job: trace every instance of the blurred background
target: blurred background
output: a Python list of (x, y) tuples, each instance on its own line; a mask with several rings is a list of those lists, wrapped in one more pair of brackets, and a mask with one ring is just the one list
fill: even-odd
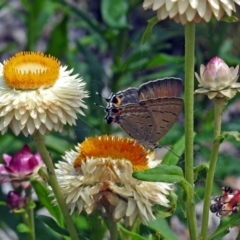
[[(155, 16), (155, 12), (142, 10), (142, 0), (100, 0), (96, 1), (78, 0), (10, 0), (6, 1), (0, 0), (0, 61), (2, 62), (19, 51), (40, 51), (55, 56), (61, 60), (62, 65), (67, 65), (82, 77), (87, 84), (86, 88), (90, 94), (90, 98), (86, 99), (88, 110), (84, 110), (86, 117), (80, 116), (77, 121), (77, 126), (71, 127), (67, 126), (63, 133), (52, 133), (46, 137), (47, 147), (54, 161), (59, 160), (65, 151), (70, 149), (79, 142), (83, 141), (85, 137), (106, 134), (127, 135), (116, 125), (107, 125), (104, 119), (105, 113), (103, 108), (95, 103), (106, 107), (106, 103), (96, 92), (105, 97), (109, 96), (111, 92), (116, 92), (129, 87), (137, 87), (142, 83), (159, 78), (174, 76), (184, 79), (184, 27), (168, 19), (155, 25), (147, 42), (141, 43), (149, 19)], [(240, 62), (240, 22), (229, 23), (213, 19), (208, 23), (203, 22), (196, 25), (196, 71), (199, 72), (200, 64), (206, 64), (213, 56), (219, 56), (230, 66), (237, 66)], [(194, 153), (196, 165), (208, 161), (213, 133), (213, 119), (212, 102), (208, 100), (206, 96), (195, 95), (195, 129), (196, 133)], [(229, 185), (235, 188), (240, 188), (240, 160), (239, 143), (232, 138), (228, 138), (221, 146), (216, 175), (214, 193), (220, 195), (220, 186)], [(34, 152), (35, 148), (30, 138), (26, 138), (22, 135), (16, 137), (10, 131), (5, 135), (0, 137), (0, 162), (2, 162), (2, 154), (6, 153), (12, 155), (21, 149), (23, 145), (28, 144)], [(227, 105), (223, 115), (223, 131), (235, 131), (240, 130), (240, 95), (236, 95)], [(6, 206), (0, 206), (0, 228), (12, 239), (26, 239), (16, 230), (19, 219), (10, 213)], [(177, 122), (164, 138), (160, 140), (160, 145), (170, 147), (184, 135), (184, 115), (182, 114)], [(173, 226), (174, 220), (183, 227), (182, 234), (186, 234), (185, 229), (186, 220), (182, 203), (178, 204), (174, 217), (166, 219)], [(203, 197), (206, 171), (202, 170), (196, 180), (196, 202), (200, 204)], [(42, 237), (42, 229), (47, 232), (47, 227), (40, 223), (38, 225), (38, 240)], [(0, 201), (5, 201), (7, 191), (4, 187), (0, 187)], [(81, 217), (81, 226), (85, 226), (87, 232), (89, 227), (86, 218)], [(178, 165), (184, 167), (184, 156), (180, 156)], [(41, 204), (37, 204), (37, 209), (42, 210)], [(11, 229), (16, 232), (12, 236)], [(236, 13), (238, 19), (240, 14)]]

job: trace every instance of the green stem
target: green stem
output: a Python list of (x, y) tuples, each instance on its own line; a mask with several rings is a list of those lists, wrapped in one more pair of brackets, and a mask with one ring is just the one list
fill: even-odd
[(42, 135), (38, 132), (37, 132), (32, 136), (37, 148), (40, 153), (47, 168), (48, 174), (48, 182), (52, 189), (54, 193), (56, 199), (64, 217), (65, 222), (67, 227), (69, 231), (70, 236), (72, 240), (77, 240), (79, 239), (75, 228), (71, 217), (69, 213), (67, 205), (64, 199), (58, 184), (57, 178), (56, 177), (54, 168), (53, 163), (45, 146), (44, 140)]
[(212, 189), (214, 179), (214, 175), (218, 156), (218, 152), (221, 141), (217, 139), (216, 138), (220, 135), (221, 131), (221, 117), (223, 108), (225, 105), (225, 99), (223, 98), (216, 98), (213, 100), (214, 104), (214, 134), (213, 138), (214, 140), (210, 157), (209, 169), (207, 175), (204, 200), (203, 215), (202, 220), (201, 239), (203, 240), (207, 240), (208, 226), (209, 210), (210, 206)]
[(197, 239), (198, 234), (194, 201), (194, 183), (193, 160), (193, 135), (194, 131), (193, 129), (194, 123), (193, 119), (194, 101), (194, 62), (195, 56), (194, 58), (195, 38), (195, 22), (190, 22), (185, 25), (185, 137), (186, 135), (185, 142), (185, 177), (192, 187), (189, 191), (188, 197), (186, 201), (186, 208), (188, 223), (189, 230), (191, 239)]
[(28, 240), (35, 240), (35, 233), (34, 229), (32, 229), (30, 225), (31, 225), (30, 221), (31, 221), (29, 217), (28, 211), (24, 211), (21, 215), (22, 215), (22, 217), (24, 224), (28, 227), (30, 231), (28, 232), (26, 232)]
[(108, 215), (106, 219), (107, 224), (110, 234), (110, 239), (113, 240), (118, 240), (118, 233), (117, 224), (113, 219), (111, 215)]
[[(30, 230), (31, 238), (32, 239), (34, 240), (35, 238), (35, 230), (34, 213), (34, 209), (32, 207), (28, 207), (27, 211), (28, 221), (28, 226)], [(28, 187), (25, 191), (28, 203), (29, 205), (32, 200), (32, 187)]]

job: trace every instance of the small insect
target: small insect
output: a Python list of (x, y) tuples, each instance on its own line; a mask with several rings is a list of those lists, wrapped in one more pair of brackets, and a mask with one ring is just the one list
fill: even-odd
[(178, 78), (166, 78), (162, 79), (159, 79), (142, 84), (139, 88), (129, 88), (125, 90), (117, 92), (116, 94), (111, 94), (110, 97), (105, 99), (108, 103), (105, 109), (106, 113), (105, 119), (108, 124), (115, 123), (119, 124), (124, 131), (131, 137), (135, 139), (147, 148), (155, 149), (158, 145), (157, 142), (165, 135), (176, 121), (182, 111), (183, 103), (183, 99), (179, 98), (182, 92), (182, 81)]
[(221, 216), (221, 217), (225, 216), (229, 216), (233, 213), (239, 212), (240, 194), (240, 190), (233, 190), (232, 188), (228, 187), (222, 187), (222, 196), (217, 197), (213, 198), (214, 202), (215, 203), (211, 204), (210, 209), (211, 212), (216, 213), (217, 216)]
[(216, 213), (217, 217), (218, 216), (222, 215), (220, 214), (222, 210), (222, 208), (224, 204), (224, 203), (221, 202), (222, 197), (217, 197), (213, 198), (213, 199), (215, 203), (214, 203), (210, 205), (210, 210), (212, 213)]
[(223, 186), (221, 189), (222, 191), (222, 195), (231, 194), (233, 193), (233, 189), (231, 187), (227, 186)]

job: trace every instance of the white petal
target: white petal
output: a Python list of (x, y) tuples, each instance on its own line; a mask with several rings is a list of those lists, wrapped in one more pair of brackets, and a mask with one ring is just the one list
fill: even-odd
[(220, 8), (219, 4), (219, 0), (208, 0), (208, 1), (212, 8), (217, 9), (219, 10)]
[(197, 9), (193, 9), (189, 6), (186, 12), (186, 16), (188, 21), (191, 22), (194, 18), (196, 14), (197, 11), (195, 10)]
[(206, 0), (191, 0), (189, 1), (191, 6), (193, 9), (197, 9), (198, 7), (199, 2), (204, 1)]
[(178, 1), (178, 10), (180, 15), (184, 13), (188, 7), (189, 3), (188, 1)]
[(165, 2), (165, 0), (156, 0), (158, 1), (155, 0), (153, 4), (152, 10), (155, 10), (153, 11), (160, 9), (158, 8), (162, 7)]
[(128, 204), (126, 212), (126, 216), (131, 216), (132, 215), (134, 211), (136, 211), (137, 204), (136, 206), (136, 201), (130, 198), (129, 197)]
[(201, 18), (202, 17), (206, 14), (206, 8), (207, 6), (206, 1), (202, 1), (200, 0), (197, 8), (197, 11)]

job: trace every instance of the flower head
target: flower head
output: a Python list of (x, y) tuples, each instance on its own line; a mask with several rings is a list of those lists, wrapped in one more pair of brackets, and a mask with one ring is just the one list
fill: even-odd
[(37, 130), (42, 134), (45, 134), (52, 130), (58, 131), (62, 131), (63, 125), (67, 123), (71, 125), (75, 123), (77, 113), (84, 114), (79, 107), (86, 107), (83, 102), (83, 98), (88, 97), (87, 92), (83, 90), (85, 83), (76, 75), (70, 75), (73, 70), (67, 70), (67, 66), (62, 67), (57, 59), (49, 55), (47, 56), (39, 52), (20, 52), (0, 65), (0, 131), (3, 135), (10, 127), (16, 136), (21, 132), (26, 136), (31, 135)]
[(240, 1), (238, 0), (179, 0), (144, 0), (143, 7), (145, 10), (151, 8), (155, 11), (157, 11), (157, 16), (159, 20), (163, 20), (168, 17), (178, 23), (185, 24), (192, 21), (199, 22), (203, 19), (208, 23), (213, 15), (219, 21), (225, 13), (229, 16), (231, 16), (233, 11), (236, 12), (235, 3), (240, 5)]
[(227, 64), (220, 58), (216, 57), (213, 57), (206, 66), (202, 65), (200, 67), (200, 77), (196, 72), (195, 75), (196, 77), (199, 82), (199, 87), (201, 87), (194, 92), (198, 93), (207, 94), (209, 98), (212, 99), (216, 97), (224, 97), (228, 99), (231, 99), (236, 93), (240, 87), (240, 83), (236, 83), (238, 76), (239, 65), (236, 66), (236, 68), (231, 67), (229, 68)]
[(30, 177), (34, 177), (37, 173), (39, 169), (43, 166), (43, 162), (39, 153), (35, 154), (31, 153), (30, 149), (26, 144), (20, 151), (13, 156), (7, 155), (8, 154), (3, 154), (3, 159), (5, 162), (4, 164), (0, 164), (0, 182), (12, 181), (13, 182), (15, 187), (18, 187), (20, 184), (23, 188), (27, 188), (30, 184), (28, 180)]
[(18, 193), (14, 191), (10, 191), (7, 196), (7, 198), (6, 202), (8, 207), (12, 210), (18, 210), (24, 208), (27, 204), (27, 198), (22, 196)]
[(152, 205), (159, 204), (167, 207), (169, 202), (167, 196), (171, 190), (171, 184), (159, 182), (146, 182), (135, 179), (132, 176), (133, 171), (149, 168), (148, 162), (153, 160), (153, 154), (149, 152), (134, 140), (123, 138), (108, 136), (88, 138), (82, 143), (76, 146), (76, 151), (73, 150), (66, 153), (63, 159), (66, 161), (60, 161), (56, 166), (56, 172), (59, 184), (68, 205), (72, 213), (75, 208), (79, 214), (84, 210), (87, 214), (91, 214), (95, 209), (100, 209), (107, 214), (111, 214), (116, 222), (123, 218), (128, 225), (132, 225), (137, 216), (145, 225), (148, 220), (153, 220), (154, 216), (152, 212)]

